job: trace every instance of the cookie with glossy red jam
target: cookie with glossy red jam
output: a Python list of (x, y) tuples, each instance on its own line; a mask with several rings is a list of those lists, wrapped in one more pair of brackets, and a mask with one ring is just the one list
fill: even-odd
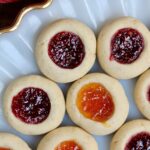
[(136, 101), (137, 106), (142, 114), (147, 118), (150, 119), (150, 69), (149, 69), (141, 75), (137, 81), (134, 92), (135, 103)]
[(143, 23), (136, 19), (131, 17), (122, 17), (111, 22), (104, 26), (99, 34), (98, 39), (97, 48), (98, 46), (97, 54), (99, 62), (101, 66), (107, 73), (116, 78), (121, 79), (129, 79), (135, 77), (139, 75), (149, 68), (150, 64), (150, 58), (149, 60), (150, 54), (150, 34), (148, 29)]
[(55, 128), (62, 122), (64, 116), (65, 110), (65, 106), (64, 97), (61, 90), (60, 89), (55, 83), (43, 77), (36, 75), (28, 75), (30, 76), (25, 76), (17, 79), (10, 84), (7, 88), (4, 95), (4, 113), (6, 117), (6, 118), (12, 127), (13, 127), (17, 130), (25, 134), (34, 135), (42, 134), (54, 129)]
[(67, 106), (67, 111), (73, 122), (87, 131), (92, 134), (99, 135), (106, 135), (111, 133), (117, 130), (125, 121), (128, 114), (129, 106), (128, 101), (122, 86), (121, 85), (117, 80), (104, 74), (98, 73), (91, 73), (76, 81), (70, 88), (67, 94), (67, 101), (66, 108)]
[(70, 19), (62, 19), (54, 22), (44, 29), (40, 34), (37, 41), (35, 53), (37, 63), (42, 73), (48, 77), (49, 78), (57, 82), (64, 83), (71, 82), (83, 76), (90, 70), (94, 63), (96, 56), (96, 41), (95, 36), (93, 32), (89, 27), (82, 23), (76, 20)]
[(140, 120), (135, 120), (127, 122), (127, 123), (120, 128), (114, 136), (111, 143), (111, 147), (110, 150), (146, 150), (150, 149), (150, 121), (142, 119), (138, 119)]
[(20, 150), (21, 147), (21, 150), (31, 150), (31, 149), (25, 141), (24, 141), (20, 138), (12, 134), (1, 132), (0, 135), (0, 150)]
[(95, 140), (91, 135), (87, 133), (83, 130), (77, 127), (69, 126), (67, 127), (61, 127), (54, 130), (46, 135), (40, 142), (38, 146), (37, 150), (90, 150), (88, 149), (94, 150), (98, 150), (98, 146)]

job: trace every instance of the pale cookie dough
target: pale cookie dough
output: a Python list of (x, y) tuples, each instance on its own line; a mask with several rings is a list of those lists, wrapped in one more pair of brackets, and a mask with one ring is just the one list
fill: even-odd
[(94, 138), (83, 130), (77, 127), (69, 126), (67, 127), (61, 127), (57, 129), (54, 130), (46, 135), (41, 141), (38, 146), (37, 150), (56, 150), (59, 145), (63, 142), (68, 141), (73, 141), (78, 145), (79, 145), (81, 149), (79, 150), (98, 150), (98, 146)]
[(29, 146), (24, 142), (26, 141), (24, 141), (20, 138), (12, 134), (6, 133), (1, 132), (0, 135), (0, 148), (4, 148), (10, 150), (21, 150), (19, 149), (24, 150), (31, 150)]
[(150, 119), (150, 69), (146, 71), (138, 80), (135, 87), (134, 93), (135, 101), (137, 105), (137, 106), (141, 112), (146, 118)]
[[(89, 27), (82, 23), (76, 20), (72, 19), (62, 19), (54, 22), (44, 29), (40, 34), (37, 41), (35, 53), (37, 63), (42, 73), (49, 78), (57, 82), (64, 83), (71, 82), (83, 76), (90, 70), (93, 65), (95, 61), (96, 55), (96, 40), (95, 36), (93, 32)], [(50, 42), (50, 40), (57, 34), (61, 32), (69, 32), (75, 34), (80, 37), (85, 49), (85, 55), (82, 61), (77, 67), (69, 69), (67, 68), (63, 68), (57, 65), (52, 60), (49, 56), (48, 51), (48, 46)], [(65, 51), (66, 53), (67, 51), (66, 47), (63, 54), (61, 58), (61, 60), (62, 64), (64, 61), (64, 57), (66, 57)], [(59, 54), (63, 52), (58, 48), (59, 50)], [(70, 56), (66, 56), (69, 58), (70, 60)]]
[[(101, 66), (107, 73), (116, 78), (121, 79), (129, 79), (135, 77), (139, 75), (149, 68), (150, 64), (150, 34), (148, 29), (143, 23), (136, 19), (131, 17), (122, 17), (111, 22), (103, 27), (98, 37), (97, 44), (97, 54), (99, 62)], [(131, 63), (122, 63), (118, 62), (114, 59), (112, 58), (111, 60), (111, 47), (112, 49), (111, 43), (114, 36), (120, 29), (124, 29), (125, 28), (131, 28), (137, 31), (142, 36), (144, 44), (143, 50), (140, 54), (138, 58)], [(128, 47), (134, 47), (133, 42), (129, 40), (131, 39), (128, 37), (125, 42), (126, 45), (131, 45)], [(124, 56), (124, 52), (123, 52), (119, 54)], [(122, 48), (123, 45), (120, 45), (118, 46)], [(139, 36), (136, 37), (139, 38)], [(133, 57), (132, 57), (133, 59), (135, 58)], [(136, 54), (138, 53), (133, 53)]]
[[(63, 94), (61, 90), (56, 83), (53, 82), (41, 76), (37, 75), (29, 75), (27, 76), (21, 77), (15, 80), (11, 83), (10, 83), (5, 92), (4, 95), (3, 102), (4, 100), (4, 112), (6, 119), (12, 127), (19, 131), (19, 132), (30, 135), (37, 135), (45, 133), (54, 129), (58, 126), (59, 126), (63, 119), (65, 112), (65, 103)], [(39, 88), (40, 89), (47, 93), (48, 99), (49, 97), (48, 102), (50, 99), (50, 111), (48, 114), (46, 119), (40, 122), (38, 122), (39, 117), (38, 119), (37, 117), (37, 122), (34, 124), (31, 122), (28, 123), (15, 116), (15, 115), (12, 108), (13, 104), (12, 102), (14, 97), (21, 91), (26, 88), (30, 88), (29, 87)], [(25, 101), (24, 103), (25, 111), (30, 111), (30, 113), (28, 118), (26, 119), (32, 119), (32, 117), (30, 114), (34, 114), (35, 113), (31, 110), (37, 109), (36, 110), (38, 109), (38, 114), (40, 115), (43, 110), (43, 109), (47, 107), (45, 105), (44, 108), (37, 108), (40, 104), (43, 106), (43, 104), (40, 96), (38, 96), (34, 95), (36, 100), (36, 102), (34, 105), (30, 103), (26, 106)], [(32, 94), (29, 94), (29, 98), (30, 96)], [(25, 95), (28, 96), (28, 94)], [(33, 107), (35, 107), (36, 104), (36, 108)], [(30, 98), (29, 101), (31, 100)], [(44, 116), (39, 116), (42, 117)]]
[[(140, 150), (148, 150), (146, 147), (144, 147), (147, 142), (147, 146), (148, 144), (150, 149), (150, 121), (142, 119), (137, 119), (139, 120), (135, 120), (127, 122), (127, 123), (120, 128), (114, 136), (111, 143), (111, 147), (110, 150), (133, 150), (131, 149), (137, 150), (135, 149), (139, 150), (138, 148), (140, 148)], [(139, 140), (134, 140), (134, 144), (138, 146), (136, 148), (130, 145), (130, 147), (127, 146), (132, 140), (134, 138), (140, 134), (142, 135), (142, 134), (144, 135), (145, 133), (149, 135), (148, 136), (146, 139), (146, 135), (144, 139), (146, 141), (142, 142), (144, 141), (141, 141), (139, 137), (137, 139)]]
[[(67, 95), (67, 101), (66, 108), (67, 106), (67, 111), (72, 120), (79, 126), (81, 127), (90, 133), (96, 135), (106, 135), (111, 133), (115, 131), (124, 123), (126, 119), (128, 114), (129, 108), (128, 100), (122, 86), (121, 85), (117, 80), (104, 74), (100, 73), (92, 73), (85, 76), (79, 80), (74, 83), (73, 84), (70, 88)], [(107, 90), (111, 94), (114, 105), (114, 110), (113, 115), (109, 119), (104, 122), (101, 122), (86, 118), (85, 116), (81, 114), (78, 108), (76, 103), (77, 99), (77, 97), (79, 90), (85, 85), (89, 83), (98, 83), (104, 86)]]

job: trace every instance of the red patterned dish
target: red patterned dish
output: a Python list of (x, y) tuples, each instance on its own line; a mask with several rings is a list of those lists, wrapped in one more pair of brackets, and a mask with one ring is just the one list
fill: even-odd
[(44, 8), (51, 4), (52, 0), (0, 0), (0, 34), (6, 32), (12, 31), (16, 29), (25, 13), (26, 13), (31, 10), (37, 8)]

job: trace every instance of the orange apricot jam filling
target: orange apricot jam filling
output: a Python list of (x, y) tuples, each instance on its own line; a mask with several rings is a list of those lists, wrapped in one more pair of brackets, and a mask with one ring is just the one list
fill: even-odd
[(82, 150), (81, 146), (79, 146), (76, 142), (72, 141), (65, 141), (61, 143), (54, 149), (57, 150)]
[(0, 150), (10, 150), (12, 149), (0, 147)]
[(101, 122), (105, 122), (112, 117), (115, 108), (112, 97), (108, 90), (102, 85), (99, 83), (88, 83), (81, 88), (78, 93), (77, 98), (76, 104), (81, 114), (85, 117), (94, 121)]

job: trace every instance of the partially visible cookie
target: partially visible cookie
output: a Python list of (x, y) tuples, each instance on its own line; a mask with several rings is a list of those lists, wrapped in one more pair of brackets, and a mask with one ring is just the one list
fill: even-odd
[(143, 73), (140, 78), (138, 80), (135, 87), (134, 93), (135, 101), (137, 105), (137, 106), (141, 112), (146, 118), (150, 119), (150, 69)]
[(92, 73), (85, 76), (74, 83), (73, 84), (70, 88), (67, 94), (67, 104), (66, 102), (67, 111), (73, 122), (87, 131), (92, 134), (99, 135), (104, 135), (109, 134), (117, 130), (125, 121), (127, 117), (129, 108), (128, 100), (122, 86), (121, 85), (117, 80), (107, 75), (99, 73)]
[(37, 63), (42, 73), (49, 78), (57, 82), (65, 83), (74, 81), (83, 76), (90, 70), (93, 65), (95, 61), (96, 55), (96, 39), (93, 31), (87, 26), (79, 21), (72, 19), (61, 19), (54, 22), (44, 29), (40, 34), (37, 41), (35, 53)]
[(1, 131), (0, 136), (0, 150), (31, 150), (29, 146), (24, 142), (26, 141), (24, 141), (20, 138), (12, 134), (6, 133), (2, 133)]
[(83, 130), (77, 127), (69, 126), (67, 127), (61, 127), (57, 129), (54, 130), (46, 135), (41, 141), (38, 146), (37, 150), (98, 150), (98, 146), (94, 138)]
[(102, 68), (109, 74), (114, 77), (120, 79), (129, 79), (138, 76), (150, 67), (150, 33), (147, 27), (140, 21), (134, 18), (130, 17), (124, 17), (117, 19), (104, 26), (99, 35), (97, 43), (98, 50), (97, 51), (98, 59)]
[(21, 77), (13, 81), (7, 88), (4, 94), (4, 113), (6, 118), (10, 125), (20, 132), (26, 134), (33, 135), (37, 135), (45, 133), (59, 126), (63, 119), (65, 112), (65, 105), (63, 93), (56, 83), (53, 82), (43, 77), (36, 75), (31, 75), (27, 76)]
[(149, 150), (150, 148), (150, 121), (142, 119), (138, 119), (140, 120), (134, 120), (127, 123), (120, 128), (114, 136), (111, 143), (111, 147), (110, 150)]

